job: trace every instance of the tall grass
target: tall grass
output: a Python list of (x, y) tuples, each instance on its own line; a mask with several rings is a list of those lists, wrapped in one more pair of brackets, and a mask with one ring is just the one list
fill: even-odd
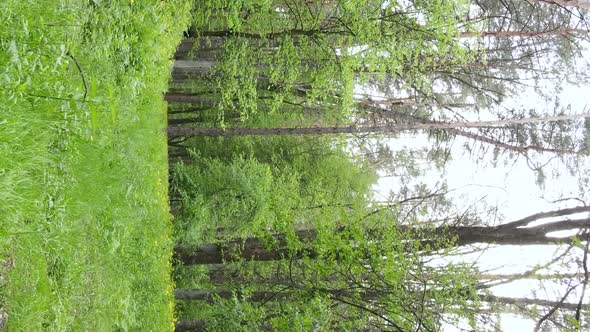
[(166, 106), (161, 95), (167, 88), (171, 56), (188, 21), (189, 6), (186, 0), (153, 1), (149, 0), (112, 1), (5, 0), (0, 3), (0, 163), (0, 309), (8, 314), (7, 331), (100, 331), (123, 330), (159, 331), (170, 330), (173, 325), (173, 308), (170, 257), (172, 243), (167, 200), (167, 155), (164, 131)]

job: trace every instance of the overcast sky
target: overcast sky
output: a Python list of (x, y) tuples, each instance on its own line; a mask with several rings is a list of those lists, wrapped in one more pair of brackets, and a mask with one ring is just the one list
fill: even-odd
[[(551, 154), (532, 154), (531, 158), (541, 163), (548, 162), (544, 169), (547, 177), (541, 187), (537, 182), (537, 176), (528, 166), (524, 158), (513, 159), (507, 154), (501, 156), (492, 164), (492, 148), (484, 143), (477, 143), (462, 137), (456, 137), (451, 144), (451, 157), (443, 171), (423, 162), (424, 174), (415, 179), (416, 183), (423, 182), (434, 190), (440, 183), (442, 178), (446, 179), (448, 188), (453, 190), (449, 195), (457, 205), (466, 209), (475, 204), (484, 204), (497, 207), (501, 214), (496, 222), (505, 222), (515, 220), (534, 213), (565, 207), (579, 205), (580, 201), (570, 200), (553, 202), (568, 197), (577, 197), (590, 204), (590, 189), (579, 185), (579, 177), (590, 176), (590, 159), (586, 157), (579, 157), (581, 168), (579, 174), (570, 174), (562, 161)], [(493, 269), (493, 273), (509, 273), (522, 272), (533, 266), (547, 261), (553, 257), (556, 248), (548, 246), (516, 247), (505, 246), (501, 248), (487, 251), (483, 256), (472, 256), (464, 259), (480, 261), (479, 267), (483, 270)], [(534, 293), (536, 297), (555, 300), (563, 293), (564, 286), (548, 283), (539, 292), (540, 284), (536, 281), (527, 280), (495, 288), (493, 293), (500, 296), (529, 297)], [(558, 95), (562, 105), (571, 105), (570, 113), (587, 113), (590, 91), (587, 85), (579, 86), (565, 84), (563, 91)], [(426, 134), (403, 133), (399, 137), (385, 140), (393, 152), (405, 149), (417, 149), (432, 146)], [(552, 106), (529, 91), (523, 91), (520, 95), (507, 99), (505, 106), (541, 109), (550, 112)], [(511, 314), (501, 314), (501, 323), (503, 331), (534, 331), (535, 321)], [(401, 182), (399, 177), (390, 175), (391, 172), (382, 172), (374, 190), (376, 198), (381, 200), (387, 197), (390, 191), (399, 190)], [(488, 153), (468, 152), (464, 146), (488, 148)], [(484, 120), (490, 118), (490, 114), (483, 113), (474, 117)], [(579, 294), (573, 293), (569, 300), (576, 302)], [(560, 267), (560, 271), (567, 271), (567, 267)], [(590, 295), (586, 295), (586, 302), (590, 302)], [(445, 330), (455, 331), (448, 326)]]

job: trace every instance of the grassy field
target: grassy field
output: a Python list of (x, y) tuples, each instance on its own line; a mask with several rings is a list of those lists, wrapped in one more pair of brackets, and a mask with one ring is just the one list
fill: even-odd
[(167, 193), (167, 151), (165, 135), (166, 109), (162, 96), (167, 87), (171, 57), (189, 19), (188, 0), (71, 1), (65, 0), (5, 0), (0, 3), (0, 310), (7, 318), (1, 321), (7, 331), (109, 331), (120, 330), (143, 331), (164, 331), (172, 329), (174, 320), (173, 285), (171, 279), (171, 229)]

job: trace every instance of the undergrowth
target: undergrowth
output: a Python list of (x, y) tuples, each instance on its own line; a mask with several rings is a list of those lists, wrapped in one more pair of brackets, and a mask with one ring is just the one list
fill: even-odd
[(167, 193), (168, 164), (165, 132), (166, 106), (161, 94), (166, 91), (173, 52), (189, 19), (190, 6), (186, 0), (153, 1), (149, 0), (109, 1), (5, 0), (0, 3), (0, 189), (0, 308), (8, 317), (4, 327), (9, 331), (111, 331), (115, 330), (164, 331), (173, 329), (173, 287), (170, 276), (172, 239)]

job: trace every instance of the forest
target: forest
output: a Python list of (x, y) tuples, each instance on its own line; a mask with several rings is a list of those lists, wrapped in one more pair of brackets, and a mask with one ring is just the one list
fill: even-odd
[(590, 25), (587, 0), (86, 0), (4, 0), (0, 10), (0, 331), (354, 331), (439, 332), (462, 331), (589, 331), (590, 173), (590, 113), (588, 109)]

